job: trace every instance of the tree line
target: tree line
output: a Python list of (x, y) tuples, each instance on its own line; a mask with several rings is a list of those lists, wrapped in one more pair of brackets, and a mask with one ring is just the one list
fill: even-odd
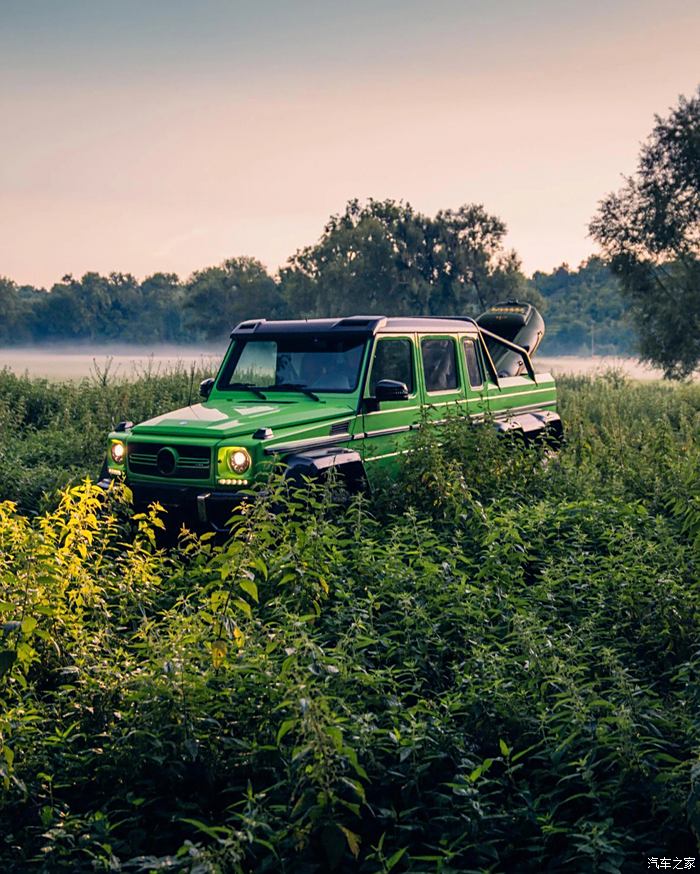
[(692, 99), (682, 98), (666, 119), (657, 117), (654, 129), (641, 150), (638, 167), (619, 192), (606, 195), (588, 229), (602, 251), (602, 257), (592, 257), (575, 269), (563, 265), (550, 273), (538, 272), (526, 279), (516, 253), (504, 247), (506, 224), (476, 203), (426, 216), (400, 200), (350, 200), (342, 213), (331, 216), (317, 242), (298, 251), (273, 277), (255, 257), (236, 257), (197, 271), (184, 281), (172, 273), (156, 273), (140, 282), (129, 273), (66, 275), (48, 291), (0, 278), (0, 344), (15, 344), (59, 341), (194, 342), (224, 339), (234, 324), (248, 318), (322, 317), (355, 313), (402, 315), (476, 315), (493, 302), (509, 298), (527, 299), (542, 309), (548, 326), (543, 351), (621, 353), (636, 351), (671, 377), (689, 376), (700, 360), (700, 89)]
[(547, 313), (550, 350), (582, 352), (588, 348), (592, 321), (598, 321), (599, 348), (619, 348), (623, 334), (610, 324), (623, 312), (615, 280), (602, 262), (594, 258), (572, 271), (566, 264), (550, 274), (538, 272), (528, 281), (514, 252), (504, 249), (505, 224), (478, 205), (467, 205), (429, 217), (398, 201), (351, 200), (343, 212), (330, 218), (317, 244), (299, 250), (274, 277), (253, 257), (236, 257), (197, 271), (184, 281), (172, 273), (156, 273), (140, 281), (128, 273), (86, 273), (79, 279), (68, 274), (48, 291), (0, 278), (0, 343), (13, 344), (69, 341), (88, 342), (178, 343), (222, 340), (239, 320), (257, 317), (276, 318), (319, 317), (359, 313), (384, 313), (394, 315), (476, 315), (497, 299), (528, 298)]

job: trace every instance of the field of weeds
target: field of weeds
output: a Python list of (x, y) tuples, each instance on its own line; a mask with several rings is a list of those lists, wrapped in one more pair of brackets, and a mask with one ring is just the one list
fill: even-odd
[(138, 419), (186, 402), (190, 388), (183, 374), (112, 384), (61, 385), (4, 375), (0, 379), (0, 763), (0, 860), (5, 870), (85, 871), (506, 872), (646, 870), (648, 857), (697, 857), (700, 826), (700, 487), (700, 386), (632, 385), (618, 375), (563, 381), (560, 402), (568, 440), (557, 455), (499, 440), (491, 430), (452, 422), (437, 436), (425, 428), (397, 480), (343, 508), (322, 488), (295, 496), (279, 478), (251, 500), (228, 543), (184, 535), (176, 548), (158, 548), (159, 514), (134, 519), (119, 493), (106, 502), (82, 477), (99, 469), (105, 433), (118, 418)]

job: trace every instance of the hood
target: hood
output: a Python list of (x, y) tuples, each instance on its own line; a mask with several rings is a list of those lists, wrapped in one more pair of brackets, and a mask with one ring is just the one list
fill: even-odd
[(277, 403), (270, 401), (251, 402), (225, 399), (218, 399), (207, 403), (188, 406), (159, 416), (136, 425), (131, 432), (136, 435), (167, 435), (175, 434), (179, 437), (207, 437), (214, 440), (219, 440), (251, 434), (259, 428), (270, 428), (275, 432), (294, 426), (326, 420), (331, 421), (354, 414), (354, 405), (320, 402), (311, 400)]

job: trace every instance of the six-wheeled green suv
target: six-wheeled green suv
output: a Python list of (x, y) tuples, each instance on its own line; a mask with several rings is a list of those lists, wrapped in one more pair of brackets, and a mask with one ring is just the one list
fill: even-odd
[(501, 430), (516, 430), (528, 438), (537, 435), (561, 436), (561, 422), (556, 410), (556, 388), (551, 374), (534, 372), (530, 357), (545, 331), (541, 316), (531, 305), (510, 300), (492, 307), (479, 318), (422, 318), (370, 316), (290, 321), (245, 321), (232, 330), (231, 342), (216, 377), (205, 380), (199, 388), (204, 401), (135, 425), (124, 421), (109, 436), (104, 486), (113, 478), (122, 478), (132, 490), (135, 504), (142, 507), (154, 501), (195, 521), (222, 530), (245, 489), (265, 475), (272, 460), (281, 462), (290, 478), (323, 478), (332, 467), (350, 490), (370, 487), (379, 468), (394, 464), (408, 448), (411, 433), (425, 420), (440, 422), (455, 413), (469, 422), (487, 417)]

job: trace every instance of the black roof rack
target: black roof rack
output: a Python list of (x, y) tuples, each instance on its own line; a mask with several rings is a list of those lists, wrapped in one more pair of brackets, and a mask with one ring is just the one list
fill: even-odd
[(243, 334), (256, 333), (277, 333), (289, 331), (303, 332), (335, 331), (346, 331), (350, 333), (372, 334), (385, 325), (387, 321), (386, 316), (368, 315), (354, 315), (348, 317), (329, 319), (265, 320), (267, 319), (247, 320), (238, 324), (231, 332), (231, 337)]
[(303, 333), (325, 331), (334, 332), (345, 332), (359, 334), (373, 334), (381, 330), (389, 332), (437, 330), (455, 330), (455, 322), (468, 323), (471, 329), (480, 330), (475, 320), (470, 316), (405, 316), (389, 317), (382, 315), (353, 315), (345, 317), (330, 319), (247, 320), (238, 324), (231, 333), (231, 337), (253, 333), (271, 334), (291, 331)]

